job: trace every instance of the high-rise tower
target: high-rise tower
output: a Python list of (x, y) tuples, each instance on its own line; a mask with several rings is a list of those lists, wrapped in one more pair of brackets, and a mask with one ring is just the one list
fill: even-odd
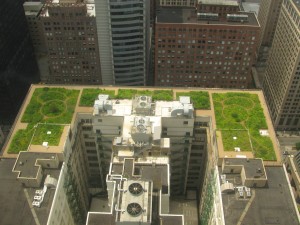
[(97, 37), (95, 13), (95, 5), (82, 0), (52, 0), (44, 4), (32, 2), (23, 4), (35, 49), (35, 53), (38, 60), (41, 73), (41, 81), (45, 83), (64, 84), (102, 84), (101, 72)]
[(150, 18), (150, 1), (144, 0), (137, 0), (119, 1), (115, 0), (107, 1), (95, 0), (96, 12), (96, 18), (98, 37), (98, 41), (100, 54), (103, 82), (103, 84), (132, 85), (145, 85), (147, 66), (148, 51), (149, 41), (148, 34)]
[(274, 126), (277, 130), (300, 130), (300, 82), (299, 84), (300, 76), (300, 23), (299, 25), (300, 17), (300, 2), (295, 0), (284, 0), (281, 9), (280, 14), (268, 60), (263, 86), (264, 92), (269, 108), (272, 120), (273, 120)]
[(258, 19), (260, 23), (261, 27), (261, 29), (260, 46), (271, 46), (274, 36), (277, 23), (279, 16), (282, 0), (262, 0), (260, 6), (258, 15)]
[(38, 71), (35, 59), (33, 53), (33, 48), (30, 39), (29, 33), (26, 25), (26, 21), (22, 5), (22, 1), (10, 0), (5, 0), (1, 2), (0, 13), (0, 70), (0, 100), (1, 104), (0, 111), (0, 123), (12, 123), (29, 88), (30, 84), (38, 82)]
[(261, 26), (261, 33), (259, 42), (259, 46), (258, 65), (265, 67), (265, 64), (267, 60), (271, 45), (272, 45), (273, 40), (275, 33), (275, 31), (277, 24), (282, 3), (283, 0), (262, 0), (259, 8), (258, 19)]
[(155, 30), (155, 86), (184, 86), (224, 88), (251, 88), (253, 84), (251, 70), (252, 65), (255, 63), (259, 34), (260, 26), (254, 13), (241, 12), (237, 2), (200, 1), (197, 11), (194, 7), (161, 7), (157, 14)]

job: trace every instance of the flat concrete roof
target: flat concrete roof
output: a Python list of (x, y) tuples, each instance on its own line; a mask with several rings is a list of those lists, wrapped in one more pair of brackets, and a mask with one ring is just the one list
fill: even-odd
[[(266, 178), (266, 175), (264, 169), (263, 161), (260, 159), (255, 159), (237, 158), (224, 158), (224, 161), (225, 165), (240, 165), (244, 167), (246, 178)], [(260, 173), (259, 171), (260, 169)]]
[[(135, 177), (131, 175), (133, 172), (135, 167), (139, 169), (139, 173), (140, 179), (153, 181), (154, 189), (160, 189), (163, 187), (167, 187), (169, 186), (167, 177), (168, 175), (168, 168), (166, 164), (165, 165), (161, 165), (157, 164), (154, 166), (153, 164), (149, 163), (148, 165), (141, 162), (135, 162), (131, 159), (125, 159), (125, 161), (124, 165), (119, 163), (113, 163), (112, 166), (112, 171), (114, 171), (110, 174), (125, 174), (132, 179), (136, 179)], [(134, 163), (134, 167), (133, 168), (133, 163)]]
[[(40, 224), (46, 224), (47, 222), (55, 191), (55, 189), (48, 189), (45, 195), (42, 203), (40, 208), (32, 207), (33, 198), (37, 189), (33, 188), (24, 188), (21, 183), (17, 181), (17, 174), (12, 172), (12, 169), (15, 163), (15, 159), (0, 159), (0, 179), (1, 183), (0, 188), (0, 204), (1, 208), (0, 213), (0, 224), (7, 225), (15, 225), (19, 224), (26, 225)], [(53, 177), (58, 178), (59, 174), (59, 170), (45, 170), (45, 174), (49, 174)], [(36, 215), (35, 219), (33, 215)]]
[(168, 215), (166, 216), (161, 216), (160, 219), (160, 224), (163, 225), (168, 225), (183, 224), (183, 216), (178, 216), (180, 215), (176, 216)]
[(238, 221), (241, 220), (241, 224), (246, 225), (278, 224), (279, 225), (299, 225), (299, 223), (287, 181), (283, 167), (265, 167), (268, 178), (268, 187), (264, 188), (251, 188), (252, 196), (250, 199), (238, 199), (235, 194), (231, 194), (223, 193), (222, 196), (224, 215), (226, 224), (238, 224)]
[(115, 224), (115, 218), (113, 214), (107, 214), (92, 212), (91, 211), (88, 215), (87, 222), (86, 224), (91, 225), (99, 225), (100, 221), (101, 223), (102, 224), (107, 224), (111, 225)]
[(40, 166), (36, 165), (36, 161), (39, 159), (55, 159), (57, 158), (57, 154), (53, 153), (47, 153), (27, 152), (20, 152), (16, 163), (14, 168), (14, 172), (16, 172), (20, 171), (20, 173), (19, 177), (34, 178), (38, 175), (37, 174), (39, 167)]
[(243, 15), (247, 15), (248, 17), (248, 21), (240, 22), (233, 22), (221, 20), (214, 21), (212, 20), (198, 20), (197, 17), (197, 13), (194, 8), (190, 7), (160, 7), (157, 11), (157, 23), (168, 23), (175, 24), (173, 23), (180, 24), (189, 24), (210, 25), (222, 25), (243, 26), (253, 26), (258, 27), (260, 26), (257, 19), (254, 12), (242, 12), (239, 14)]
[(198, 1), (206, 5), (225, 5), (234, 6), (238, 6), (238, 0), (200, 0)]

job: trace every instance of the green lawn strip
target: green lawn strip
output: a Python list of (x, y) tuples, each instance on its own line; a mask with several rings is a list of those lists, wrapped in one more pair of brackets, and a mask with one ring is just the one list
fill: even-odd
[(273, 144), (270, 138), (266, 136), (260, 136), (259, 134), (257, 135), (252, 135), (252, 136), (251, 140), (253, 145), (253, 149), (254, 153), (257, 158), (262, 158), (265, 160), (276, 160), (276, 156), (275, 152), (273, 148)]
[(191, 97), (191, 101), (194, 105), (194, 108), (197, 109), (210, 109), (210, 103), (209, 96), (208, 92), (204, 91), (191, 91), (189, 92), (177, 92), (176, 95), (176, 99), (179, 99), (179, 96), (189, 96)]
[(87, 88), (89, 89), (83, 89), (81, 96), (79, 105), (82, 106), (92, 107), (94, 105), (94, 101), (97, 99), (98, 95), (103, 94), (109, 95), (111, 99), (115, 98), (115, 92), (114, 90), (96, 89), (91, 89)]
[[(137, 90), (136, 93), (137, 95), (152, 96), (153, 96), (153, 91), (149, 90)], [(134, 97), (134, 96), (135, 95), (131, 96)]]
[(48, 142), (48, 145), (55, 146), (56, 146), (59, 144), (60, 138), (62, 134), (63, 130), (63, 126), (59, 125), (43, 124), (39, 124), (36, 129), (34, 135), (33, 139), (31, 144), (38, 145), (42, 145), (43, 142)]
[(172, 101), (173, 99), (173, 91), (171, 90), (155, 90), (153, 91), (152, 100), (155, 101)]
[(21, 120), (21, 122), (30, 123), (34, 123), (34, 124), (39, 122), (43, 120), (43, 116), (40, 112), (41, 109), (43, 104), (34, 96), (33, 96), (29, 104), (28, 104), (24, 114)]
[(137, 94), (137, 90), (135, 89), (118, 89), (118, 93), (116, 97), (118, 99), (131, 99)]
[(21, 151), (27, 151), (27, 149), (30, 143), (34, 130), (33, 126), (28, 126), (27, 128), (22, 130), (18, 130), (14, 136), (8, 150), (9, 155), (10, 154), (16, 154), (20, 152)]
[(162, 101), (172, 101), (173, 99), (173, 91), (171, 90), (147, 90), (123, 89), (119, 89), (118, 91), (118, 95), (115, 97), (118, 99), (131, 99), (136, 95), (142, 95), (151, 96), (153, 101), (161, 100)]
[(236, 129), (248, 129), (250, 136), (255, 157), (263, 158), (265, 160), (276, 160), (276, 156), (275, 154), (273, 145), (270, 137), (264, 137), (259, 135), (259, 129), (267, 129), (267, 125), (265, 117), (258, 97), (256, 94), (242, 93), (214, 93), (213, 96), (214, 106), (217, 128), (221, 130)]
[(235, 151), (234, 147), (235, 148), (236, 147), (240, 148), (240, 151), (248, 151), (252, 152), (252, 149), (249, 137), (248, 132), (247, 130), (223, 130), (221, 131), (222, 135), (222, 139), (224, 150), (225, 151)]
[[(21, 122), (28, 123), (27, 129), (19, 130), (15, 135), (9, 147), (8, 153), (17, 153), (21, 151), (27, 150), (34, 132), (34, 125), (45, 122), (49, 123), (66, 124), (71, 123), (78, 97), (79, 93), (79, 90), (73, 90), (62, 88), (50, 88), (46, 87), (44, 88), (37, 88), (34, 92), (30, 101), (26, 108), (22, 118), (21, 117)], [(54, 131), (55, 134), (59, 136), (59, 137), (53, 138), (57, 141), (50, 140), (56, 143), (60, 139), (59, 132)], [(61, 125), (59, 129), (63, 129)]]

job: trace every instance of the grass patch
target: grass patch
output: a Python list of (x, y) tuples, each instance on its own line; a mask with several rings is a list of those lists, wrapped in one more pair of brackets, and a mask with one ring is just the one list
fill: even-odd
[[(12, 153), (16, 154), (20, 151), (25, 151), (27, 149), (35, 130), (35, 125), (39, 123), (48, 123), (67, 124), (71, 123), (78, 97), (79, 93), (79, 90), (72, 90), (61, 88), (46, 88), (36, 88), (28, 105), (26, 109), (21, 120), (21, 122), (29, 123), (26, 129), (17, 131), (17, 132), (13, 138), (8, 150), (8, 153)], [(50, 127), (39, 125), (36, 131), (35, 136), (33, 139), (33, 144), (42, 144), (43, 141), (47, 141), (44, 133), (44, 129), (50, 130)], [(51, 126), (51, 129), (54, 129), (52, 133), (52, 139), (48, 135), (49, 141), (49, 145), (58, 145), (60, 138), (62, 132), (63, 126)], [(53, 128), (58, 127), (60, 128)]]
[(172, 101), (173, 99), (173, 91), (171, 90), (153, 90), (155, 91), (149, 90), (144, 90), (126, 89), (119, 89), (118, 91), (118, 95), (115, 97), (118, 99), (131, 99), (136, 95), (144, 95), (151, 96), (153, 101), (161, 100), (162, 101)]
[(137, 94), (137, 90), (133, 89), (118, 89), (118, 93), (116, 97), (118, 99), (131, 99)]
[(210, 109), (210, 103), (209, 96), (208, 92), (204, 91), (191, 91), (189, 92), (177, 92), (176, 95), (176, 99), (179, 99), (179, 96), (190, 96), (191, 100), (191, 101), (194, 105), (194, 108), (197, 109)]
[(172, 101), (173, 99), (173, 91), (171, 90), (154, 90), (153, 93), (152, 97), (153, 101), (158, 101), (156, 100), (165, 101)]
[(64, 101), (56, 100), (49, 100), (51, 101), (47, 101), (43, 106), (42, 104), (41, 112), (44, 116), (49, 117), (56, 117), (64, 113), (65, 109), (65, 105)]
[(111, 99), (115, 98), (115, 92), (114, 90), (96, 89), (83, 89), (81, 96), (79, 105), (82, 106), (92, 107), (94, 105), (94, 101), (96, 100), (98, 95), (101, 94), (105, 94), (109, 95)]
[(31, 100), (26, 109), (21, 121), (22, 122), (35, 124), (39, 122), (56, 123), (62, 123), (67, 124), (71, 122), (74, 111), (76, 104), (79, 92), (78, 90), (72, 90), (61, 88), (37, 88), (33, 94)]
[[(259, 133), (259, 129), (267, 129), (267, 125), (265, 117), (258, 97), (256, 94), (242, 93), (214, 93), (213, 95), (214, 107), (215, 115), (218, 129), (222, 130), (222, 137), (224, 130), (242, 129), (249, 130), (250, 137), (252, 144), (254, 156), (266, 160), (276, 160), (276, 157), (271, 139), (269, 137), (261, 136)], [(229, 141), (223, 138), (223, 143)], [(247, 142), (246, 137), (243, 139)], [(226, 134), (223, 136), (226, 137)]]
[(27, 149), (30, 143), (30, 141), (34, 132), (34, 130), (33, 126), (28, 126), (26, 129), (22, 130), (18, 130), (14, 136), (8, 150), (9, 155), (10, 154), (16, 154), (20, 152), (21, 151), (27, 151)]
[[(32, 142), (32, 144), (37, 145), (42, 145), (43, 142), (48, 142), (48, 145), (54, 146), (58, 146), (63, 130), (64, 127), (60, 125), (43, 124), (39, 124), (36, 129), (34, 135)], [(50, 130), (51, 134), (48, 133)]]
[(235, 151), (234, 147), (239, 147), (241, 151), (241, 152), (246, 151), (252, 151), (252, 149), (249, 137), (248, 132), (247, 130), (221, 130), (222, 135), (222, 139), (223, 143), (224, 151)]

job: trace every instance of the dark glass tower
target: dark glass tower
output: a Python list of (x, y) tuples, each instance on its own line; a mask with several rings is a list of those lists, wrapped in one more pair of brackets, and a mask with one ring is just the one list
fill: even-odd
[(0, 123), (8, 124), (13, 121), (26, 94), (31, 84), (38, 82), (39, 78), (38, 69), (35, 59), (31, 42), (26, 22), (23, 6), (23, 0), (2, 0), (0, 7), (0, 101), (1, 105), (0, 108)]

